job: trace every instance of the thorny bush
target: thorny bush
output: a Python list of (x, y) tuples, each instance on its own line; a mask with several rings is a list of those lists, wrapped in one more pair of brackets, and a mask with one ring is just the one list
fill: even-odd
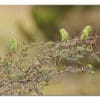
[(32, 93), (36, 92), (38, 96), (39, 95), (43, 95), (42, 90), (45, 86), (49, 85), (54, 75), (59, 75), (59, 73), (68, 72), (66, 71), (73, 72), (79, 72), (84, 73), (82, 72), (87, 72), (90, 74), (94, 74), (94, 72), (93, 68), (94, 63), (100, 63), (100, 52), (95, 50), (96, 44), (96, 42), (98, 38), (100, 37), (95, 34), (94, 36), (91, 32), (92, 35), (82, 41), (81, 42), (80, 37), (76, 37), (68, 40), (67, 42), (61, 41), (51, 42), (53, 41), (46, 42), (46, 43), (41, 41), (33, 43), (25, 44), (22, 50), (18, 52), (19, 51), (10, 52), (3, 58), (1, 58), (0, 63), (0, 95), (35, 95)]

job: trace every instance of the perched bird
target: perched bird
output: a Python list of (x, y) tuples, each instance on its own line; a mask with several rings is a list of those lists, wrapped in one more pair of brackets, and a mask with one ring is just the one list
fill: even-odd
[(17, 44), (18, 46), (17, 41), (15, 38), (11, 37), (9, 40), (10, 46), (9, 47), (10, 53), (13, 52), (15, 52), (17, 48)]
[(86, 26), (83, 30), (81, 34), (81, 38), (80, 36), (81, 41), (82, 41), (87, 38), (88, 38), (89, 33), (92, 31), (92, 26), (88, 25), (89, 26)]
[(60, 32), (62, 39), (63, 42), (67, 42), (67, 41), (69, 37), (69, 33), (64, 29), (60, 29)]

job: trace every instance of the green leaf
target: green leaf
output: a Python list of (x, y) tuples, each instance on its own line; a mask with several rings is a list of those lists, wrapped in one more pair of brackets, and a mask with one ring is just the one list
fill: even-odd
[(88, 72), (90, 75), (94, 75), (95, 73), (95, 71), (91, 70)]
[(85, 66), (91, 70), (94, 68), (92, 64), (88, 64)]
[(63, 70), (64, 70), (64, 66), (57, 66), (56, 69), (57, 72), (59, 72)]
[(77, 52), (81, 52), (85, 50), (85, 48), (80, 46), (77, 46), (76, 50)]
[(96, 56), (96, 59), (97, 63), (100, 63), (100, 57)]
[(46, 43), (46, 45), (51, 46), (55, 43), (51, 41), (50, 41)]
[(84, 55), (76, 55), (77, 58), (84, 58)]

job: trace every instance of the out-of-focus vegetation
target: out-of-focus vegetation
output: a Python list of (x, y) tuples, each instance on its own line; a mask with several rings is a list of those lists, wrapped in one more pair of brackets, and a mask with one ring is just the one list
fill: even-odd
[[(79, 35), (79, 32), (85, 25), (90, 24), (96, 28), (98, 32), (99, 29), (97, 25), (95, 24), (97, 24), (97, 20), (99, 20), (99, 17), (100, 15), (98, 11), (98, 9), (100, 9), (98, 6), (33, 6), (31, 12), (32, 20), (35, 21), (36, 24), (39, 30), (41, 30), (42, 34), (49, 40), (54, 40), (52, 41), (59, 39), (60, 36), (57, 34), (60, 27), (61, 29), (61, 27), (65, 28), (67, 27), (69, 32), (74, 33), (72, 34), (70, 35), (76, 34), (74, 35)], [(32, 36), (32, 32), (27, 32), (30, 30), (25, 30), (24, 25), (19, 25), (21, 30), (21, 32), (22, 30), (27, 37), (27, 34), (30, 39)], [(35, 38), (35, 30), (33, 33), (33, 34)], [(98, 14), (96, 17), (95, 14), (95, 12), (97, 12), (96, 14)]]
[[(58, 21), (59, 23), (60, 21), (65, 15), (66, 10), (70, 10), (71, 8), (72, 7), (64, 6), (33, 6), (31, 11), (32, 15), (32, 19), (35, 20), (37, 26), (43, 33), (45, 37), (49, 40), (54, 40), (58, 38), (59, 36), (57, 33), (58, 29), (59, 29), (58, 25)], [(32, 38), (32, 34), (27, 31), (29, 30), (25, 30), (24, 26), (20, 25), (19, 26), (20, 29), (23, 33), (24, 31), (24, 33), (27, 37), (28, 38), (32, 40), (35, 40)]]
[(34, 6), (33, 5), (32, 12), (32, 18), (36, 21), (37, 25), (43, 32), (45, 36), (48, 40), (55, 40), (56, 39), (57, 41), (58, 36), (59, 38), (58, 31), (59, 27), (58, 22), (62, 21), (60, 20), (63, 19), (66, 13), (65, 12), (69, 10), (69, 12), (72, 7), (70, 6), (71, 7), (65, 6), (36, 6), (38, 7)]
[[(2, 82), (0, 82), (1, 91), (1, 95), (32, 95), (37, 93), (38, 95), (42, 95), (42, 91), (44, 96), (45, 95), (100, 95), (99, 89), (100, 87), (100, 81), (99, 79), (100, 73), (98, 68), (100, 68), (100, 58), (95, 55), (99, 54), (100, 46), (99, 37), (97, 40), (95, 45), (95, 39), (89, 40), (91, 41), (86, 41), (86, 43), (92, 41), (95, 50), (93, 51), (92, 51), (91, 46), (88, 48), (84, 47), (84, 41), (81, 45), (82, 40), (79, 45), (78, 43), (77, 52), (79, 52), (83, 51), (81, 52), (87, 53), (86, 49), (87, 50), (92, 52), (97, 51), (96, 53), (89, 57), (89, 61), (87, 56), (86, 54), (85, 58), (80, 60), (81, 63), (85, 62), (83, 66), (87, 66), (85, 67), (80, 67), (81, 64), (78, 64), (79, 67), (70, 67), (77, 64), (77, 59), (78, 59), (82, 57), (81, 53), (80, 54), (75, 56), (69, 55), (68, 56), (68, 63), (64, 60), (65, 58), (61, 61), (61, 63), (58, 62), (59, 57), (65, 56), (66, 54), (65, 50), (68, 50), (67, 45), (64, 43), (60, 41), (60, 37), (59, 30), (61, 28), (67, 29), (68, 32), (70, 37), (67, 39), (78, 39), (82, 33), (82, 29), (87, 25), (92, 25), (94, 31), (90, 34), (89, 33), (90, 37), (96, 37), (100, 35), (100, 27), (99, 29), (100, 23), (99, 24), (100, 14), (100, 7), (98, 6), (0, 6), (0, 23), (1, 21), (0, 28), (0, 58), (3, 54), (4, 59), (1, 59), (1, 63), (0, 67), (1, 73), (0, 72)], [(43, 48), (45, 55), (48, 55), (48, 46), (50, 49), (49, 45), (51, 48), (55, 48), (54, 51), (54, 55), (57, 56), (53, 61), (57, 62), (57, 64), (51, 63), (58, 66), (54, 67), (56, 68), (57, 73), (64, 71), (67, 64), (72, 65), (66, 70), (68, 71), (78, 72), (77, 71), (81, 72), (85, 70), (90, 73), (94, 73), (93, 70), (93, 65), (95, 70), (97, 70), (94, 76), (89, 76), (85, 73), (73, 73), (67, 72), (61, 73), (56, 75), (58, 76), (54, 79), (57, 81), (56, 84), (48, 85), (45, 80), (44, 75), (48, 76), (47, 71), (40, 70), (40, 74), (38, 75), (37, 63), (39, 64), (38, 60), (37, 62), (37, 58), (32, 55), (39, 54), (40, 48)], [(13, 55), (13, 57), (12, 58), (10, 53), (9, 55), (7, 52), (8, 52), (8, 46), (9, 44), (7, 40), (11, 37), (13, 37), (17, 38), (18, 43), (18, 55)], [(23, 44), (28, 43), (28, 47), (30, 45), (30, 41), (32, 42), (36, 42), (37, 46), (41, 46), (36, 51), (35, 50), (36, 45), (33, 49), (29, 49), (28, 56), (28, 58), (21, 60), (19, 60), (24, 58), (20, 57), (21, 54), (23, 56), (24, 53), (20, 52), (19, 51), (21, 50), (24, 52), (23, 49), (24, 48)], [(34, 83), (34, 80), (31, 80), (32, 76), (33, 78), (33, 73), (26, 75), (25, 70), (29, 70), (29, 74), (31, 71), (35, 73), (34, 76), (38, 82)], [(41, 91), (40, 89), (41, 87), (37, 88), (40, 84), (46, 86), (48, 86)], [(35, 65), (36, 70), (33, 70), (33, 67), (30, 69), (31, 64), (34, 64), (33, 60), (35, 61), (36, 67)], [(60, 51), (62, 47), (62, 50), (65, 55), (59, 55), (59, 49)], [(50, 40), (52, 42), (46, 43), (48, 44), (39, 42), (42, 40), (43, 41), (48, 41)], [(42, 80), (43, 84), (41, 84), (40, 80), (42, 77)], [(6, 57), (4, 56), (6, 52), (7, 54), (8, 54)], [(32, 83), (36, 84), (35, 85), (35, 87), (31, 84)], [(30, 67), (26, 65), (30, 63)], [(18, 67), (15, 67), (17, 63), (18, 65), (19, 63)], [(76, 42), (71, 42), (71, 44), (72, 44)], [(74, 62), (73, 59), (74, 58), (76, 59)], [(21, 64), (24, 63), (25, 61), (25, 65)], [(97, 33), (95, 34), (93, 36), (93, 33)], [(21, 61), (22, 63), (21, 63), (17, 61)], [(5, 65), (1, 66), (3, 63)], [(90, 69), (87, 71), (88, 67)], [(20, 73), (21, 73), (22, 71), (22, 77)], [(31, 90), (30, 87), (33, 86)], [(20, 66), (21, 66), (23, 67), (21, 69)], [(70, 64), (69, 60), (71, 60)], [(60, 66), (64, 66), (63, 68)], [(38, 81), (37, 77), (39, 77)], [(27, 83), (31, 81), (29, 84)], [(48, 62), (48, 60), (45, 61)], [(66, 39), (61, 39), (64, 40)], [(57, 46), (58, 48), (55, 47)], [(43, 52), (42, 55), (44, 54)], [(46, 57), (48, 56), (43, 56)], [(40, 58), (43, 59), (45, 58)], [(15, 72), (13, 71), (16, 70)], [(4, 81), (3, 79), (4, 76)]]

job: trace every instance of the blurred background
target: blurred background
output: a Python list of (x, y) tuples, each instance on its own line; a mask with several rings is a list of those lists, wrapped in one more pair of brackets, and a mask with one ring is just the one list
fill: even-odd
[[(9, 42), (8, 44), (8, 42), (10, 37), (15, 37), (18, 41), (19, 45), (19, 48), (23, 48), (22, 47), (23, 42), (26, 43), (29, 41), (34, 41), (32, 42), (39, 41), (55, 41), (60, 40), (60, 36), (59, 31), (60, 28), (64, 28), (67, 29), (70, 34), (70, 37), (77, 36), (81, 33), (82, 29), (87, 25), (92, 25), (93, 29), (97, 32), (98, 35), (100, 35), (100, 6), (69, 6), (65, 5), (67, 6), (0, 6), (0, 56), (4, 56), (8, 51)], [(68, 73), (57, 78), (58, 83), (52, 86), (49, 86), (43, 90), (45, 95), (100, 95), (100, 89), (99, 91), (100, 85), (100, 81), (99, 77), (100, 73), (98, 70), (97, 73), (93, 76), (91, 76)], [(99, 45), (98, 45), (97, 49), (100, 49)], [(100, 44), (99, 42), (97, 43)]]

